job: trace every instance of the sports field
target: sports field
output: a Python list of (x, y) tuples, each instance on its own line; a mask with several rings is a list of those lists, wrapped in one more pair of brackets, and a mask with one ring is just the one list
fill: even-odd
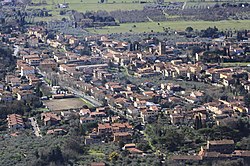
[(47, 100), (43, 101), (44, 105), (47, 106), (48, 109), (52, 111), (60, 111), (74, 109), (79, 109), (83, 107), (84, 106), (89, 105), (89, 103), (87, 103), (83, 100), (79, 98), (70, 98), (66, 99), (59, 99)]

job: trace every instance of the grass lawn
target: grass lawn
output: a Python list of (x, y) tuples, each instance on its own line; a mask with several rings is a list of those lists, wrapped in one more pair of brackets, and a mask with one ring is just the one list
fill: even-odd
[[(136, 23), (130, 23), (122, 24), (119, 26), (115, 26), (105, 27), (100, 29), (88, 28), (87, 30), (90, 32), (100, 34), (121, 33), (128, 32), (135, 33), (151, 32), (152, 29), (155, 32), (163, 32), (163, 27), (170, 27), (171, 29), (180, 30), (184, 30), (189, 26), (193, 27), (195, 29), (202, 30), (200, 29), (205, 29), (209, 27), (213, 27), (215, 26), (220, 29), (249, 29), (250, 25), (250, 20), (226, 20), (224, 21), (215, 21), (217, 22), (209, 21), (175, 21), (167, 22), (169, 21), (164, 22), (160, 22), (160, 25), (158, 25), (158, 22), (154, 22)], [(133, 26), (135, 25), (136, 27)]]
[(95, 149), (90, 149), (88, 153), (90, 154), (88, 155), (90, 155), (98, 157), (103, 157), (106, 155), (100, 151), (94, 150)]

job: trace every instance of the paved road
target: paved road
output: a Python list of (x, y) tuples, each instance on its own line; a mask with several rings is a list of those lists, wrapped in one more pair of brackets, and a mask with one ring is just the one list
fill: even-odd
[[(79, 97), (80, 97), (86, 100), (91, 103), (94, 107), (99, 107), (103, 105), (98, 101), (95, 99), (91, 97), (86, 95), (80, 91), (72, 88), (63, 84), (63, 82), (58, 83), (64, 88), (66, 88), (75, 94)], [(38, 69), (39, 70), (37, 70), (39, 74), (40, 74), (44, 77), (46, 77), (46, 74), (42, 72)]]
[(85, 95), (85, 94), (78, 90), (76, 90), (70, 87), (64, 87), (66, 88), (75, 94), (79, 97), (80, 97), (86, 100), (91, 103), (94, 107), (99, 107), (103, 105), (100, 103), (100, 102), (93, 98), (89, 96)]
[(31, 121), (31, 124), (33, 128), (34, 134), (38, 137), (42, 137), (41, 132), (40, 134), (40, 129), (38, 125), (35, 117), (32, 117), (28, 119)]

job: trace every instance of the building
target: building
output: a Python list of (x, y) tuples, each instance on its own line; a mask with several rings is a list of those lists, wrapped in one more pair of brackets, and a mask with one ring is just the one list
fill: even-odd
[(26, 100), (30, 100), (36, 96), (32, 93), (35, 93), (31, 90), (24, 90), (17, 93), (17, 100), (21, 100), (25, 101)]
[(48, 112), (44, 112), (46, 113), (42, 113), (41, 116), (41, 120), (45, 121), (44, 122), (44, 125), (48, 126), (49, 125), (54, 125), (60, 122), (61, 121), (61, 117), (55, 114), (56, 113)]
[(235, 145), (233, 140), (228, 140), (224, 139), (222, 140), (208, 141), (207, 144), (207, 148), (206, 148), (208, 152), (212, 152), (227, 153), (232, 153), (234, 150)]
[(100, 143), (102, 141), (101, 136), (96, 133), (93, 133), (89, 134), (89, 135), (85, 137), (84, 143), (87, 145)]
[(21, 76), (26, 76), (31, 74), (35, 74), (35, 69), (33, 67), (27, 66), (22, 66), (21, 69)]
[(25, 126), (21, 115), (15, 114), (11, 114), (7, 116), (8, 124), (8, 128), (12, 130), (14, 130), (23, 129)]
[(166, 44), (164, 42), (160, 42), (159, 45), (159, 55), (164, 55), (166, 52)]
[(122, 141), (123, 142), (127, 142), (131, 140), (132, 136), (133, 135), (128, 132), (116, 132), (118, 133), (114, 133), (113, 136), (113, 140), (114, 142), (118, 142)]
[(54, 60), (46, 59), (41, 62), (40, 63), (40, 67), (44, 69), (49, 69), (53, 70), (57, 68), (57, 64)]
[(154, 106), (151, 106), (149, 109), (145, 108), (147, 109), (142, 109), (140, 113), (140, 114), (142, 118), (143, 123), (151, 122), (155, 120), (157, 118), (159, 111), (158, 107)]
[(92, 123), (96, 122), (95, 118), (89, 117), (81, 117), (80, 119), (80, 123), (83, 124), (88, 123)]

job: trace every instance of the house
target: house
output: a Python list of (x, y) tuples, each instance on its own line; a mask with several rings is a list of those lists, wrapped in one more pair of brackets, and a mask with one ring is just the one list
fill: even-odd
[(107, 165), (103, 162), (96, 163), (98, 162), (94, 162), (89, 165), (91, 166), (105, 166)]
[(57, 68), (57, 64), (54, 60), (50, 59), (46, 59), (41, 62), (40, 63), (40, 67), (44, 69), (49, 69), (53, 70)]
[(92, 123), (96, 122), (96, 119), (91, 117), (81, 117), (80, 119), (80, 123), (83, 124), (88, 123)]
[(51, 134), (64, 135), (68, 132), (67, 131), (63, 129), (50, 129), (52, 130), (48, 130), (47, 133), (47, 134)]
[(110, 124), (108, 123), (104, 123), (106, 124), (98, 124), (98, 133), (99, 135), (110, 134), (112, 132), (112, 128)]
[(68, 120), (71, 119), (75, 114), (76, 116), (76, 113), (72, 111), (61, 111), (61, 113), (60, 113), (64, 120)]
[(102, 140), (100, 135), (96, 133), (91, 133), (87, 136), (85, 136), (84, 144), (85, 143), (87, 145), (101, 143)]
[(139, 109), (138, 109), (133, 106), (129, 106), (128, 108), (127, 106), (127, 113), (133, 117), (137, 117), (139, 114)]
[(41, 120), (45, 121), (44, 122), (44, 124), (45, 126), (58, 124), (61, 120), (61, 117), (58, 115), (54, 113), (50, 112), (45, 112), (41, 114)]
[(3, 93), (0, 93), (0, 101), (3, 102), (12, 102), (14, 100), (13, 96), (11, 92), (4, 91)]
[(91, 112), (90, 115), (91, 118), (100, 118), (107, 117), (106, 113), (104, 112)]
[(129, 123), (115, 123), (111, 124), (112, 128), (112, 132), (114, 133), (119, 132), (127, 132), (131, 133), (133, 128)]
[(153, 121), (157, 118), (159, 111), (158, 107), (154, 106), (153, 107), (142, 109), (140, 111), (140, 115), (142, 119), (142, 122), (145, 123)]
[(195, 98), (199, 101), (204, 97), (204, 93), (200, 91), (192, 91), (190, 95), (190, 96)]
[(223, 139), (224, 140), (219, 140), (209, 141), (208, 140), (206, 149), (208, 152), (212, 152), (227, 153), (225, 154), (229, 153), (232, 153), (234, 151), (235, 145), (234, 141), (233, 140), (229, 140)]
[(90, 115), (91, 111), (88, 109), (81, 109), (79, 113), (80, 116), (88, 117)]
[(128, 132), (116, 132), (118, 133), (114, 133), (113, 136), (113, 142), (118, 142), (122, 141), (123, 142), (127, 142), (131, 140), (132, 136), (132, 134)]
[(17, 77), (13, 76), (14, 77), (9, 78), (9, 82), (12, 87), (17, 87), (21, 85), (21, 79)]
[[(210, 143), (210, 149), (209, 151), (207, 146), (207, 148), (201, 147), (201, 149), (198, 155), (175, 155), (169, 158), (172, 160), (179, 162), (177, 163), (184, 162), (184, 163), (187, 161), (197, 161), (197, 162), (205, 160), (206, 161), (220, 160), (222, 161), (235, 159), (239, 159), (240, 158), (245, 160), (243, 161), (249, 161), (250, 157), (250, 151), (248, 150), (234, 150), (234, 144), (233, 140), (220, 140), (216, 141), (213, 141), (207, 144), (208, 147)], [(213, 149), (212, 147), (213, 145)]]
[(21, 115), (15, 114), (11, 114), (7, 116), (8, 126), (8, 127), (10, 130), (14, 130), (23, 129), (25, 126)]
[(40, 83), (41, 81), (39, 78), (34, 75), (28, 75), (29, 83), (29, 85), (36, 85)]
[(33, 67), (27, 66), (22, 66), (21, 69), (21, 76), (26, 76), (31, 74), (35, 74), (35, 69)]
[(123, 148), (121, 149), (126, 150), (130, 151), (128, 152), (132, 154), (142, 155), (143, 153), (144, 152), (136, 148), (135, 144), (131, 143), (132, 144), (125, 144)]
[(174, 114), (170, 114), (170, 120), (173, 125), (180, 124), (182, 124), (184, 121), (184, 116), (180, 114), (172, 113)]
[(127, 86), (127, 91), (135, 91), (139, 88), (138, 87), (132, 84), (127, 84), (126, 88)]
[(28, 64), (31, 66), (39, 66), (41, 59), (39, 58), (30, 58), (32, 59), (28, 59)]
[(30, 100), (34, 97), (36, 96), (34, 95), (32, 90), (21, 90), (23, 91), (19, 91), (17, 94), (17, 100), (24, 100), (22, 101), (26, 100)]
[(79, 40), (77, 38), (73, 37), (72, 37), (70, 38), (69, 39), (69, 44), (71, 45), (75, 45), (79, 43)]
[(5, 87), (4, 83), (1, 83), (0, 81), (0, 92), (1, 94), (4, 90), (4, 86)]

